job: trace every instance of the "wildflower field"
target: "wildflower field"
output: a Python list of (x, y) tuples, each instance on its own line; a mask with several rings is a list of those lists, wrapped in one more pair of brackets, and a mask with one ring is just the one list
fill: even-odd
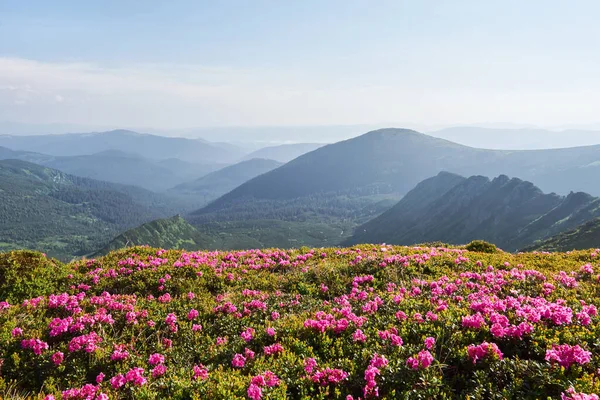
[(111, 253), (102, 258), (63, 264), (40, 253), (23, 251), (0, 254), (0, 397), (43, 399), (440, 399), (599, 399), (594, 393), (600, 393), (600, 250), (559, 253), (506, 254), (490, 246), (444, 247), (407, 247), (365, 245), (346, 249), (257, 250), (233, 252), (188, 252), (138, 247)]

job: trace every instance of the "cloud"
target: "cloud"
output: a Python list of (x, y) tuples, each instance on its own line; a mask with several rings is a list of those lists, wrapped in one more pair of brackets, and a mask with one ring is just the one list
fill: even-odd
[(407, 59), (404, 63), (382, 67), (370, 62), (368, 68), (349, 65), (333, 70), (249, 69), (195, 65), (161, 64), (102, 65), (80, 62), (44, 62), (19, 58), (0, 57), (0, 119), (34, 123), (65, 122), (76, 124), (178, 128), (197, 126), (240, 125), (302, 125), (378, 123), (384, 121), (406, 121), (424, 124), (444, 124), (492, 121), (508, 121), (543, 125), (597, 122), (596, 106), (600, 100), (599, 82), (587, 80), (587, 85), (565, 83), (550, 85), (552, 71), (542, 71), (537, 78), (524, 73), (519, 63), (468, 65), (461, 70), (456, 64), (429, 64), (421, 60)]

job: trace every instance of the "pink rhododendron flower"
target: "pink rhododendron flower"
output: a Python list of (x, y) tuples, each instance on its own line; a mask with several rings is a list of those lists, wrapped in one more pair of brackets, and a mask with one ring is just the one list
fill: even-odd
[(430, 350), (434, 347), (435, 343), (435, 338), (431, 337), (427, 337), (424, 342), (426, 349)]
[(59, 352), (55, 352), (51, 357), (52, 362), (56, 365), (60, 365), (63, 361), (64, 359), (64, 355), (62, 352), (58, 351)]
[(573, 387), (572, 387), (568, 389), (566, 393), (562, 393), (561, 396), (561, 400), (599, 400), (600, 398), (599, 396), (595, 394), (591, 394), (577, 393)]
[(429, 367), (432, 363), (434, 359), (430, 352), (426, 350), (422, 350), (424, 351), (419, 352), (416, 357), (408, 357), (406, 364), (412, 369), (424, 369)]
[(232, 361), (232, 366), (238, 368), (242, 368), (244, 367), (246, 362), (246, 358), (241, 354), (235, 354)]
[(240, 334), (240, 338), (241, 336), (246, 342), (250, 342), (253, 338), (254, 333), (255, 335), (255, 330), (252, 328), (248, 328)]
[(194, 365), (193, 370), (193, 379), (196, 380), (201, 379), (199, 380), (204, 380), (208, 379), (209, 373), (208, 375), (208, 370), (201, 364), (199, 365)]
[(119, 374), (110, 379), (110, 383), (113, 389), (118, 389), (123, 386), (127, 383), (127, 379), (121, 374)]
[(365, 342), (367, 338), (363, 331), (359, 329), (357, 329), (354, 333), (352, 337), (353, 337), (353, 341), (358, 342)]
[(154, 367), (151, 372), (153, 378), (157, 378), (165, 374), (166, 372), (166, 367), (162, 364), (161, 364)]
[(188, 313), (187, 317), (189, 321), (193, 320), (199, 316), (199, 312), (196, 310), (195, 309), (191, 309)]
[(155, 353), (149, 356), (149, 358), (148, 363), (153, 366), (164, 363), (165, 359), (164, 355), (157, 353)]
[(115, 349), (111, 355), (110, 359), (113, 361), (121, 361), (126, 359), (129, 357), (129, 353), (126, 349), (126, 345), (115, 345)]
[(265, 346), (264, 349), (265, 356), (266, 355), (273, 355), (278, 354), (284, 351), (284, 350), (283, 346), (279, 343), (275, 343), (275, 344), (269, 346)]
[(562, 345), (553, 345), (552, 349), (546, 351), (546, 361), (558, 363), (561, 366), (567, 368), (574, 364), (578, 364), (582, 365), (591, 362), (591, 352), (585, 350), (578, 345), (573, 346), (566, 344)]
[(143, 376), (144, 372), (144, 368), (135, 367), (128, 371), (125, 376), (126, 380), (136, 386), (140, 386), (144, 385), (147, 381), (147, 379)]
[(251, 384), (248, 388), (247, 393), (248, 397), (252, 400), (261, 400), (262, 398), (262, 390), (259, 386), (255, 384)]
[(471, 359), (474, 365), (478, 361), (490, 356), (497, 356), (501, 360), (504, 356), (495, 343), (484, 342), (479, 345), (470, 345), (467, 350), (469, 358)]
[(216, 345), (218, 346), (225, 345), (228, 341), (226, 337), (217, 337), (216, 341)]
[(36, 355), (41, 355), (43, 351), (48, 349), (49, 347), (47, 343), (38, 339), (26, 339), (21, 341), (21, 347), (25, 349), (31, 349), (34, 353)]

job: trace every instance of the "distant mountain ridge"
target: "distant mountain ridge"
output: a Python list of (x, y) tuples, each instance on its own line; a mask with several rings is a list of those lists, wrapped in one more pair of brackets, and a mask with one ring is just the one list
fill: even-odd
[(409, 244), (440, 241), (459, 245), (479, 238), (494, 243), (503, 249), (513, 251), (558, 232), (567, 230), (594, 216), (600, 216), (600, 200), (585, 193), (572, 193), (567, 196), (545, 194), (530, 182), (502, 175), (492, 180), (481, 176), (466, 178), (447, 173), (441, 173), (420, 183), (393, 207), (376, 218), (356, 228), (355, 234), (344, 244), (372, 243)]
[(109, 150), (118, 150), (128, 153), (133, 153), (156, 160), (174, 158), (193, 163), (228, 163), (236, 161), (245, 155), (243, 151), (235, 146), (221, 143), (212, 143), (202, 139), (194, 139), (167, 137), (145, 134), (124, 130), (113, 130), (115, 131), (88, 133), (27, 136), (16, 136), (0, 135), (0, 145), (11, 149), (42, 153), (57, 156), (75, 156), (95, 154)]
[[(591, 176), (600, 178), (600, 145), (576, 148), (548, 150), (520, 151), (505, 151), (476, 149), (426, 135), (411, 130), (390, 128), (370, 132), (356, 138), (324, 146), (291, 161), (282, 167), (249, 181), (221, 198), (211, 206), (212, 211), (237, 198), (289, 199), (318, 193), (335, 192), (360, 192), (405, 194), (421, 181), (442, 171), (448, 171), (464, 175), (480, 174), (486, 176), (496, 176), (502, 174), (518, 176), (532, 181), (546, 191), (564, 193), (586, 190), (600, 196), (600, 189), (590, 185)], [(589, 169), (584, 181), (576, 176), (583, 169)], [(562, 174), (559, 180), (555, 178), (556, 174)]]
[(201, 164), (188, 162), (176, 159), (153, 160), (134, 153), (129, 153), (119, 150), (107, 150), (88, 155), (64, 156), (54, 156), (45, 154), (23, 151), (16, 151), (0, 146), (0, 159), (17, 159), (35, 163), (78, 176), (128, 185), (136, 185), (154, 191), (161, 191), (169, 188), (177, 184), (201, 177), (222, 167), (227, 164)]
[(288, 162), (302, 155), (324, 146), (326, 144), (320, 143), (298, 143), (296, 144), (288, 144), (264, 147), (253, 152), (244, 157), (244, 160), (249, 160), (255, 158), (269, 159), (284, 163)]
[(509, 150), (507, 149), (517, 150), (521, 149), (526, 150), (556, 148), (564, 148), (580, 146), (600, 145), (600, 130), (571, 129), (563, 130), (552, 130), (537, 128), (486, 128), (474, 126), (459, 126), (428, 132), (430, 135), (473, 147)]

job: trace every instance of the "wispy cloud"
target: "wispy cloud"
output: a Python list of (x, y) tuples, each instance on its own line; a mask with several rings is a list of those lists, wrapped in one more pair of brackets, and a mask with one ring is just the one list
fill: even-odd
[[(77, 62), (43, 62), (19, 58), (0, 58), (0, 119), (30, 122), (67, 122), (81, 124), (136, 126), (149, 126), (167, 128), (220, 125), (288, 125), (376, 123), (383, 121), (407, 121), (426, 124), (448, 124), (460, 122), (511, 121), (544, 125), (593, 122), (598, 119), (596, 106), (600, 100), (600, 93), (592, 87), (572, 85), (553, 89), (531, 84), (532, 80), (509, 65), (491, 66), (485, 72), (471, 66), (472, 75), (440, 66), (420, 65), (414, 60), (389, 70), (346, 74), (343, 67), (338, 71), (273, 70), (162, 64), (106, 65)], [(500, 80), (486, 79), (486, 73)], [(452, 78), (461, 77), (460, 85)]]

